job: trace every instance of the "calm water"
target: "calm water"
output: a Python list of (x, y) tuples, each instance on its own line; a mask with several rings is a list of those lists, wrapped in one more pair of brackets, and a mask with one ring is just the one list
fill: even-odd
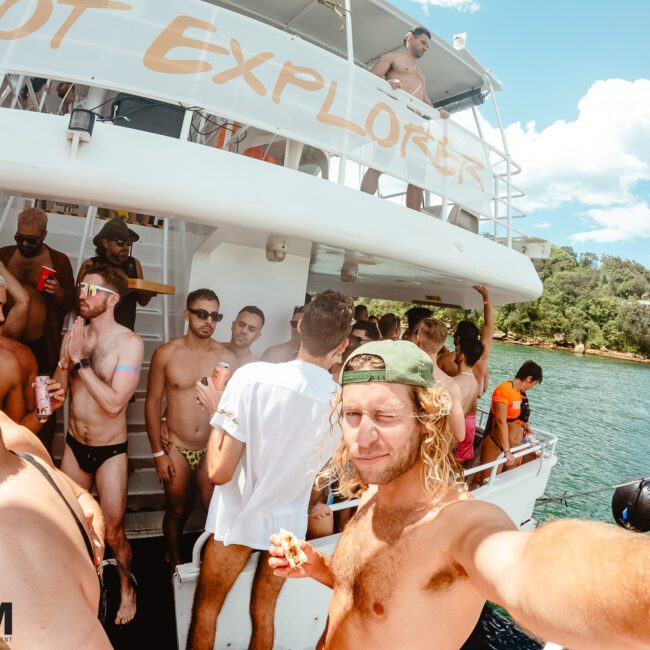
[[(557, 448), (558, 462), (551, 474), (545, 497), (585, 491), (602, 486), (616, 484), (650, 475), (650, 366), (646, 365), (494, 342), (490, 358), (490, 388), (479, 405), (489, 408), (489, 395), (501, 381), (513, 378), (521, 364), (531, 358), (543, 368), (544, 382), (528, 393), (531, 409), (531, 424), (555, 433), (559, 439)], [(556, 503), (539, 506), (534, 516), (541, 520), (551, 517), (577, 517), (613, 521), (610, 507), (613, 490), (569, 500), (568, 506)]]

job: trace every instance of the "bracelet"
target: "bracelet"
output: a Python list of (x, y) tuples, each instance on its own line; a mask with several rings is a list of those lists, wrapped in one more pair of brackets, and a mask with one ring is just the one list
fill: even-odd
[(155, 458), (159, 458), (167, 454), (166, 453), (164, 450), (160, 450), (160, 451), (152, 453), (152, 457)]

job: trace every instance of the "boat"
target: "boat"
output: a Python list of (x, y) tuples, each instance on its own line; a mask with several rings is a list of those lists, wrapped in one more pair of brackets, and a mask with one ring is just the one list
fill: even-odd
[[(145, 362), (134, 402), (128, 409), (130, 479), (126, 526), (129, 538), (160, 535), (163, 501), (144, 425), (144, 400), (149, 359), (156, 346), (183, 333), (184, 298), (191, 287), (211, 286), (219, 295), (225, 323), (233, 319), (242, 304), (258, 304), (268, 319), (256, 351), (287, 339), (286, 324), (294, 306), (303, 304), (305, 293), (333, 288), (351, 295), (410, 301), (426, 305), (477, 308), (481, 302), (472, 285), (486, 284), (496, 305), (535, 299), (543, 288), (527, 251), (530, 243), (516, 224), (526, 216), (514, 204), (523, 194), (514, 183), (520, 168), (510, 155), (497, 100), (500, 82), (470, 54), (461, 35), (450, 44), (433, 34), (429, 53), (420, 60), (433, 108), (369, 72), (379, 55), (398, 50), (415, 21), (385, 0), (158, 0), (154, 3), (120, 1), (90, 8), (27, 1), (4, 3), (0, 17), (0, 242), (12, 241), (17, 213), (26, 205), (43, 205), (49, 214), (47, 244), (69, 255), (75, 271), (93, 253), (91, 242), (107, 213), (123, 212), (140, 237), (135, 254), (142, 262), (145, 279), (176, 286), (176, 295), (160, 295), (138, 313), (135, 330), (145, 340)], [(537, 430), (537, 441), (513, 450), (516, 456), (538, 452), (538, 459), (501, 475), (495, 472), (504, 459), (494, 461), (489, 481), (475, 491), (477, 497), (500, 505), (520, 528), (531, 528), (534, 500), (542, 495), (555, 461), (556, 436)], [(278, 606), (276, 648), (312, 648), (325, 623), (329, 591), (310, 581), (294, 581), (283, 589)], [(216, 648), (246, 648), (249, 629), (247, 601), (254, 563), (252, 559), (231, 593), (220, 619)], [(179, 647), (184, 647), (204, 533), (195, 547), (192, 562), (178, 567), (174, 580)], [(375, 197), (359, 192), (359, 179), (366, 168), (380, 170), (398, 189)], [(498, 148), (483, 137), (478, 106), (491, 100), (503, 143)], [(410, 181), (426, 190), (422, 212), (404, 207), (404, 188)], [(470, 110), (476, 129), (465, 128), (454, 115)], [(54, 456), (61, 457), (65, 417), (55, 436)], [(314, 542), (320, 550), (332, 552), (337, 535)], [(68, 82), (64, 96), (54, 92), (59, 82)], [(438, 107), (451, 113), (450, 119), (441, 119)], [(301, 618), (290, 615), (300, 606)]]

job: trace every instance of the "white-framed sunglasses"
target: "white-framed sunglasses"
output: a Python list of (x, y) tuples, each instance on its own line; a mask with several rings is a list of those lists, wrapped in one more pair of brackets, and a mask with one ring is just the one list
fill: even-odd
[(78, 286), (79, 290), (79, 296), (83, 298), (88, 297), (92, 297), (96, 296), (99, 291), (102, 291), (111, 294), (118, 295), (117, 292), (99, 285), (84, 282), (80, 282)]

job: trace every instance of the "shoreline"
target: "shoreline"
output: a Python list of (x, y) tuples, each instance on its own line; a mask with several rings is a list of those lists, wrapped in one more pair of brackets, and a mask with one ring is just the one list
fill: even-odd
[(638, 353), (626, 352), (621, 352), (610, 350), (593, 349), (585, 348), (583, 352), (578, 352), (570, 345), (558, 345), (551, 341), (536, 341), (528, 339), (515, 340), (506, 338), (494, 338), (492, 340), (500, 343), (520, 345), (522, 346), (540, 348), (574, 354), (582, 356), (585, 355), (624, 361), (629, 361), (644, 364), (650, 364), (650, 358), (644, 356)]

